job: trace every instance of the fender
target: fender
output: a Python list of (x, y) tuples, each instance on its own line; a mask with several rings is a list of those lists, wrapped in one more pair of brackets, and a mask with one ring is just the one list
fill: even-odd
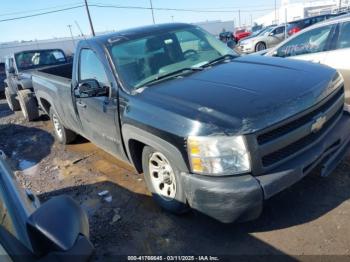
[(148, 132), (136, 127), (132, 126), (128, 124), (124, 124), (122, 127), (122, 131), (124, 144), (126, 148), (128, 158), (129, 158), (130, 162), (134, 164), (133, 162), (133, 158), (131, 157), (130, 150), (128, 145), (130, 140), (136, 140), (146, 145), (150, 146), (159, 150), (165, 154), (169, 155), (175, 163), (181, 172), (189, 172), (188, 168), (182, 155), (178, 149), (173, 145), (166, 141)]
[(30, 79), (24, 78), (26, 79), (22, 79), (18, 80), (18, 86), (19, 84), (22, 88), (23, 89), (31, 89), (33, 88), (32, 84), (32, 80)]

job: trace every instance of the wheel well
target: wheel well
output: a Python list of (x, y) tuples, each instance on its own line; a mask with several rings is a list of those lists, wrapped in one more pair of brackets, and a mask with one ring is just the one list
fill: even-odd
[(255, 50), (259, 44), (264, 44), (266, 48), (266, 43), (263, 41), (258, 42), (255, 46)]
[(137, 171), (137, 172), (141, 174), (143, 172), (142, 163), (142, 152), (145, 145), (145, 144), (136, 140), (132, 139), (130, 139), (128, 143), (129, 150), (131, 159), (130, 159), (134, 165), (134, 166)]
[(40, 98), (41, 105), (43, 106), (43, 109), (48, 115), (50, 110), (51, 105), (48, 101), (42, 98)]

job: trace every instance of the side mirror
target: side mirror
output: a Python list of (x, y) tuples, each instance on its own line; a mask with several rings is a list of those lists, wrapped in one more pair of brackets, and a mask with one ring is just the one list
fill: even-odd
[(15, 74), (16, 72), (16, 71), (14, 67), (10, 67), (8, 71), (10, 75), (11, 74)]
[(89, 235), (89, 226), (87, 214), (74, 200), (67, 196), (62, 195), (62, 196), (55, 197), (46, 202), (33, 213), (27, 220), (27, 232), (35, 255), (40, 256), (44, 256), (53, 252), (58, 253), (63, 252), (63, 255), (68, 255), (78, 251), (79, 255), (90, 257), (93, 251), (93, 247), (91, 243), (88, 239)]
[(276, 35), (272, 32), (271, 32), (267, 35), (269, 36), (273, 36)]
[(99, 83), (96, 79), (86, 79), (79, 83), (77, 87), (74, 91), (76, 97), (83, 98), (91, 97), (102, 96), (108, 95), (109, 89), (108, 87), (101, 87)]

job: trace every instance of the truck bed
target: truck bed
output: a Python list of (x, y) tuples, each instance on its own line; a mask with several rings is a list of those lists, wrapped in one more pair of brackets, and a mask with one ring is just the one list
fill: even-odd
[[(72, 76), (72, 71), (73, 67), (72, 63), (68, 63), (66, 64), (55, 66), (53, 66), (39, 70), (37, 70), (37, 72), (46, 74), (51, 76), (46, 76), (49, 77), (53, 77), (57, 76), (63, 78), (65, 78), (71, 80)], [(43, 74), (38, 74), (41, 75)]]

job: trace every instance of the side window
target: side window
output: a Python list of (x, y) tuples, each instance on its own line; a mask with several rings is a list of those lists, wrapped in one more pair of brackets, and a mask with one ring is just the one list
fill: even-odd
[(285, 27), (279, 27), (275, 29), (273, 33), (274, 33), (274, 35), (284, 34)]
[(340, 25), (339, 33), (339, 37), (337, 43), (337, 48), (335, 49), (350, 48), (350, 22), (345, 22)]
[(89, 79), (96, 79), (103, 87), (103, 85), (108, 86), (108, 82), (109, 82), (102, 63), (101, 62), (93, 51), (89, 49), (82, 49), (81, 54), (80, 52), (79, 67), (79, 80), (81, 81)]
[(277, 50), (277, 56), (284, 57), (302, 55), (311, 53), (315, 53), (324, 51), (329, 37), (331, 33), (333, 26), (329, 25), (324, 27), (314, 29), (301, 34), (288, 42), (282, 46)]
[(13, 67), (13, 59), (12, 58), (8, 58), (8, 60), (7, 58), (5, 62), (6, 70), (9, 70), (9, 68)]

